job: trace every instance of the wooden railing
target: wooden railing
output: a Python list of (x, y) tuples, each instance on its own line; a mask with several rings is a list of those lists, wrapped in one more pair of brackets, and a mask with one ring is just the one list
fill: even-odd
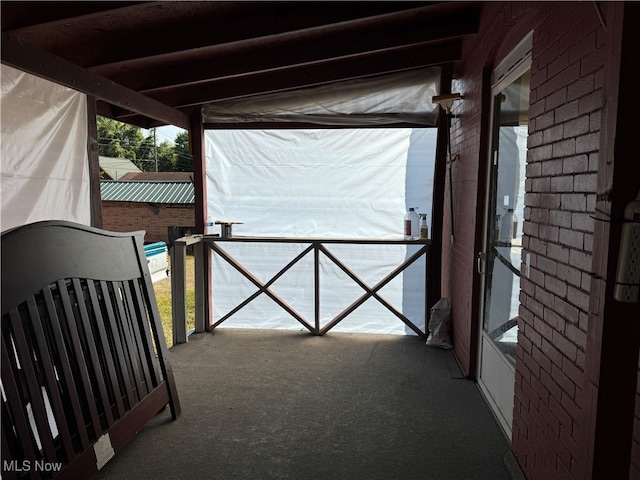
[[(175, 240), (171, 256), (171, 266), (173, 309), (173, 344), (186, 342), (188, 338), (186, 323), (187, 314), (186, 297), (185, 256), (187, 247), (192, 247), (195, 260), (195, 284), (196, 288), (195, 325), (195, 332), (208, 331), (218, 326), (262, 294), (270, 298), (312, 333), (316, 335), (324, 335), (369, 299), (374, 298), (420, 337), (426, 338), (426, 329), (421, 329), (402, 312), (397, 309), (380, 294), (380, 290), (415, 262), (424, 257), (425, 261), (424, 319), (427, 326), (428, 311), (427, 290), (428, 261), (430, 240), (345, 239), (291, 238), (269, 237), (225, 237), (196, 235)], [(414, 245), (419, 248), (388, 274), (374, 285), (370, 286), (327, 248), (327, 244), (376, 245)], [(223, 244), (236, 242), (302, 244), (307, 246), (265, 283), (249, 271), (244, 265), (225, 250)], [(211, 310), (209, 274), (212, 254), (218, 255), (241, 274), (256, 287), (256, 291), (219, 319), (214, 319)], [(320, 297), (320, 257), (321, 253), (364, 290), (363, 294), (339, 313), (327, 324), (321, 326)], [(308, 319), (272, 290), (271, 286), (284, 274), (306, 256), (312, 254), (314, 259), (312, 275), (314, 279), (314, 310), (313, 319)]]

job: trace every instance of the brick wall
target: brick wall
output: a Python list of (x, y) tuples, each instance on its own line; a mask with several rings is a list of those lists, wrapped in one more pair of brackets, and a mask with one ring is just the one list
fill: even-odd
[(103, 228), (107, 230), (122, 232), (145, 230), (145, 242), (154, 242), (163, 241), (169, 243), (168, 227), (195, 227), (195, 205), (166, 205), (150, 206), (144, 203), (130, 202), (102, 202), (103, 214)]
[(593, 4), (553, 3), (539, 13), (539, 24), (534, 33), (528, 162), (527, 171), (524, 250), (531, 255), (531, 276), (521, 281), (521, 339), (516, 368), (516, 397), (514, 411), (513, 449), (523, 468), (535, 478), (581, 478), (584, 474), (587, 428), (582, 417), (584, 375), (593, 237), (604, 63), (604, 32)]
[(585, 423), (583, 392), (592, 249), (603, 78), (605, 34), (593, 4), (573, 2), (534, 3), (510, 2), (485, 4), (478, 38), (463, 45), (464, 59), (455, 76), (453, 91), (464, 94), (464, 100), (456, 105), (452, 136), (452, 153), (457, 155), (454, 192), (456, 200), (454, 245), (445, 245), (443, 288), (452, 299), (453, 331), (456, 355), (463, 368), (473, 374), (475, 337), (481, 306), (473, 303), (474, 293), (480, 286), (473, 256), (480, 248), (476, 230), (482, 228), (487, 150), (481, 139), (487, 136), (486, 106), (481, 93), (488, 91), (482, 69), (495, 67), (528, 30), (533, 30), (532, 76), (523, 250), (531, 255), (530, 277), (521, 279), (521, 317), (517, 360), (512, 449), (528, 479), (585, 478), (588, 427)]

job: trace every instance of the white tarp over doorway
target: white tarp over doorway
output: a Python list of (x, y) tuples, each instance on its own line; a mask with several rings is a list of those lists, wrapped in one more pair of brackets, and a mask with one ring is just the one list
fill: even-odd
[[(430, 215), (436, 129), (374, 129), (254, 130), (209, 130), (205, 132), (207, 168), (207, 210), (214, 220), (232, 220), (245, 222), (234, 227), (234, 235), (341, 238), (403, 238), (403, 218), (408, 206)], [(387, 274), (414, 252), (405, 246), (347, 245), (331, 245), (330, 250), (371, 286)], [(265, 282), (304, 248), (298, 244), (269, 244), (223, 243), (223, 247)], [(424, 264), (419, 262), (382, 289), (381, 295), (420, 327), (424, 329)], [(257, 289), (222, 260), (213, 255), (213, 290), (214, 320), (219, 319)], [(321, 311), (324, 323), (361, 295), (363, 290), (330, 262), (321, 262), (321, 298)], [(309, 257), (274, 283), (273, 290), (307, 318), (313, 318), (313, 256)], [(300, 324), (265, 295), (261, 295), (228, 320), (223, 326), (253, 328), (301, 328)], [(406, 333), (405, 325), (373, 298), (365, 303), (333, 330), (384, 333)]]
[(60, 219), (90, 225), (90, 189), (87, 146), (87, 116), (86, 95), (2, 64), (1, 71), (1, 151), (0, 190), (2, 195), (0, 225), (2, 231), (18, 226), (42, 220)]

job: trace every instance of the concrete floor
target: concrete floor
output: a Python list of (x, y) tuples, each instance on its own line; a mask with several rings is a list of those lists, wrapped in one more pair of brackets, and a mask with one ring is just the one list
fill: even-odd
[(320, 338), (298, 331), (218, 329), (212, 334), (191, 335), (189, 342), (170, 349), (183, 414), (174, 422), (166, 408), (99, 472), (95, 479), (220, 479), (371, 480), (378, 479), (497, 480), (513, 478), (508, 443), (474, 382), (463, 379), (451, 352), (427, 347), (418, 337), (335, 333)]

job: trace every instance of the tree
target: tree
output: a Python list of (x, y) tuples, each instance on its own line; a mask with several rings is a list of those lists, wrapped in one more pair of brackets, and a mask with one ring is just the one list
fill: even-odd
[(174, 150), (174, 144), (168, 141), (164, 141), (158, 146), (157, 150), (158, 166), (158, 171), (175, 171), (175, 166), (176, 156)]
[(109, 157), (130, 159), (142, 171), (152, 172), (156, 171), (164, 172), (177, 171), (188, 172), (193, 171), (193, 160), (189, 152), (189, 137), (187, 132), (178, 133), (174, 142), (164, 141), (158, 145), (153, 131), (145, 137), (141, 128), (104, 117), (98, 117), (97, 121), (99, 145), (99, 155)]
[(99, 145), (99, 155), (117, 158), (124, 158), (132, 160), (140, 169), (145, 170), (140, 156), (141, 148), (145, 140), (140, 128), (136, 127), (104, 117), (98, 117), (97, 122)]
[(175, 155), (174, 171), (189, 172), (193, 172), (193, 158), (190, 153), (189, 140), (189, 134), (185, 131), (176, 135), (174, 142), (175, 143), (173, 148)]

